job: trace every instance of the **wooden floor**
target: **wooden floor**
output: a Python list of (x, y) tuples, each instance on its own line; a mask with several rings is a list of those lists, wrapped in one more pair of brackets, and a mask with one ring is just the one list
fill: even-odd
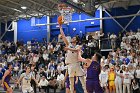
[[(22, 93), (21, 90), (17, 89), (16, 90), (15, 88), (13, 93)], [(60, 91), (58, 88), (56, 91), (56, 93), (65, 93), (65, 90)], [(7, 93), (2, 89), (4, 88), (0, 87), (0, 93)], [(51, 88), (49, 93), (54, 93), (52, 89)], [(38, 91), (38, 90), (37, 88), (37, 93), (42, 93)], [(46, 91), (46, 93), (47, 93), (47, 92)]]

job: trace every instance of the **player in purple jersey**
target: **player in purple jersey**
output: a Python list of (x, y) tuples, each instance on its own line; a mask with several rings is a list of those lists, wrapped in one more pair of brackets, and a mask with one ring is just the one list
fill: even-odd
[(86, 59), (81, 57), (81, 51), (79, 46), (78, 60), (86, 63), (84, 64), (87, 66), (85, 66), (87, 69), (86, 86), (87, 92), (89, 93), (93, 93), (94, 90), (95, 92), (96, 93), (103, 93), (103, 90), (100, 85), (99, 76), (101, 69), (100, 63), (99, 62), (102, 57), (102, 55), (98, 53), (95, 53), (94, 56), (93, 55), (91, 59)]
[(12, 64), (9, 63), (7, 66), (8, 67), (8, 71), (7, 69), (5, 73), (4, 74), (4, 75), (2, 79), (2, 83), (1, 86), (3, 87), (6, 92), (7, 93), (13, 93), (13, 91), (9, 84), (10, 80), (10, 79), (15, 80), (11, 77), (12, 75), (11, 74), (12, 68), (13, 70)]

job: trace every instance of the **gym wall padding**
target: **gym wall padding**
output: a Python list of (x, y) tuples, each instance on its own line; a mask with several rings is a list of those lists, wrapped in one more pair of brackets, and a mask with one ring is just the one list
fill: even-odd
[[(47, 26), (31, 26), (31, 19), (29, 20), (24, 19), (20, 19), (17, 24), (17, 39), (19, 40), (23, 39), (21, 40), (24, 40), (25, 44), (28, 40), (29, 41), (34, 38), (35, 39), (37, 39), (37, 41), (41, 42), (43, 38), (46, 38), (47, 36)], [(45, 24), (47, 21), (46, 17), (41, 17), (43, 18), (38, 19), (40, 18), (35, 18), (35, 24)]]

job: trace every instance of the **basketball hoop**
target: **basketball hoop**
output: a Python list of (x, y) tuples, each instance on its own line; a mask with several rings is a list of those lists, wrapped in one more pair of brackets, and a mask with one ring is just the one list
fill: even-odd
[(62, 22), (65, 23), (70, 23), (68, 22), (72, 21), (72, 17), (73, 9), (70, 7), (64, 4), (59, 4), (58, 7), (59, 11), (61, 14), (62, 18)]

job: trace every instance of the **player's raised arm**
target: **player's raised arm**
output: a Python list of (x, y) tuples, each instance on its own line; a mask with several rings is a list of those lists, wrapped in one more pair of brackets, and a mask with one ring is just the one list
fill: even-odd
[(69, 44), (69, 43), (67, 39), (66, 38), (66, 37), (64, 33), (61, 25), (59, 25), (60, 29), (60, 32), (62, 36), (62, 39), (66, 45), (67, 47)]

